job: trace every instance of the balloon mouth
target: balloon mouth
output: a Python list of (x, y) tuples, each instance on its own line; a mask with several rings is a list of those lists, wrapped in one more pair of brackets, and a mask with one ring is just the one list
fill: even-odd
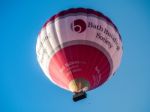
[(90, 85), (89, 81), (86, 80), (82, 78), (76, 78), (78, 79), (74, 79), (69, 82), (69, 90), (75, 93), (80, 93), (78, 92), (84, 91), (84, 92), (89, 90), (90, 86)]

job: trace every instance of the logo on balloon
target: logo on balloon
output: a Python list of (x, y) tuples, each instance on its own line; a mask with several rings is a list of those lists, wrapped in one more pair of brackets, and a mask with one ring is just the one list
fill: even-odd
[(71, 25), (71, 29), (76, 32), (81, 33), (84, 31), (85, 31), (86, 27), (86, 23), (81, 19), (76, 19), (78, 20), (74, 20), (74, 21)]

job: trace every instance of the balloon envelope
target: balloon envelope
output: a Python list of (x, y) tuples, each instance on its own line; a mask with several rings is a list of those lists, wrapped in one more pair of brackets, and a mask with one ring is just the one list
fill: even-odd
[(57, 14), (52, 17), (45, 23), (40, 32), (38, 36), (36, 47), (37, 58), (40, 65), (42, 69), (50, 80), (58, 86), (71, 91), (74, 92), (86, 91), (94, 89), (101, 85), (111, 77), (115, 72), (119, 66), (121, 59), (123, 50), (122, 49), (122, 41), (119, 33), (116, 27), (110, 19), (101, 13), (91, 9), (79, 8), (71, 9), (63, 11)]

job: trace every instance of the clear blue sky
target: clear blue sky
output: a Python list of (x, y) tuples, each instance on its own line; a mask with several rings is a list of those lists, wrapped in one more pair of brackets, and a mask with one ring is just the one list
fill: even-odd
[[(0, 63), (0, 112), (150, 112), (150, 1), (148, 0), (78, 0), (11, 0), (0, 0)], [(114, 77), (102, 86), (92, 91), (88, 92), (88, 98), (77, 103), (71, 102), (72, 94), (52, 84), (45, 76), (37, 63), (35, 49), (37, 35), (45, 21), (51, 16), (64, 9), (72, 8), (70, 7), (83, 7), (92, 8), (102, 12), (111, 18), (117, 26), (122, 36), (124, 47), (124, 52), (121, 66)]]

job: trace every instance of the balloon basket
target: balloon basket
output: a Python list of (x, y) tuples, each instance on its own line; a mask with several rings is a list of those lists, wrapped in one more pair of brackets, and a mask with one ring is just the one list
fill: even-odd
[(80, 91), (82, 92), (76, 93), (73, 95), (73, 101), (76, 102), (80, 100), (85, 99), (87, 96), (86, 92)]

